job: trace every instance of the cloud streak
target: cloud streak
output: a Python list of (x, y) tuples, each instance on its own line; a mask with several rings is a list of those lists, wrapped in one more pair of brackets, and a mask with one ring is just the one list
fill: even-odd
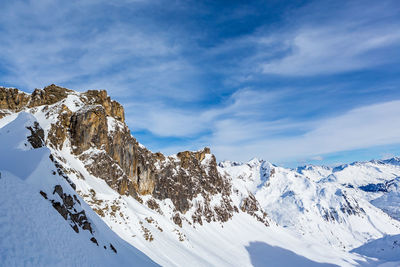
[(383, 26), (370, 28), (365, 27), (353, 29), (345, 25), (341, 28), (329, 26), (314, 28), (308, 28), (302, 29), (295, 33), (290, 42), (290, 52), (283, 58), (266, 63), (262, 65), (262, 72), (266, 74), (272, 74), (302, 76), (321, 74), (332, 74), (363, 69), (387, 63), (393, 62), (393, 58), (388, 58), (385, 54), (390, 49), (400, 48), (400, 24), (390, 26)]
[(384, 1), (379, 3), (372, 1), (328, 1), (320, 2), (314, 1), (300, 9), (288, 12), (284, 22), (273, 27), (263, 25), (259, 27), (252, 33), (225, 41), (219, 46), (209, 52), (210, 54), (230, 53), (237, 51), (242, 53), (251, 47), (251, 54), (234, 62), (240, 66), (242, 76), (234, 78), (238, 80), (252, 78), (258, 73), (269, 75), (294, 76), (300, 77), (304, 76), (329, 75), (369, 69), (382, 65), (396, 63), (400, 57), (398, 51), (400, 47), (400, 22), (398, 18), (399, 6), (396, 1)]
[[(238, 123), (223, 124), (222, 131), (216, 133), (212, 142), (215, 148), (215, 152), (222, 158), (229, 158), (240, 154), (239, 160), (245, 160), (254, 156), (260, 156), (272, 161), (282, 161), (286, 159), (297, 159), (307, 157), (313, 157), (324, 154), (355, 149), (367, 148), (373, 146), (400, 143), (400, 118), (396, 115), (400, 110), (400, 101), (392, 101), (362, 107), (351, 110), (339, 116), (327, 118), (323, 120), (303, 122), (306, 125), (311, 125), (310, 129), (303, 134), (290, 137), (276, 137), (270, 136), (265, 130), (266, 125)], [(237, 140), (229, 138), (230, 132), (241, 131), (245, 131), (245, 129), (252, 129), (252, 132), (264, 132), (263, 138), (259, 138), (257, 134), (253, 140)], [(286, 127), (286, 124), (280, 124), (279, 127)], [(249, 135), (242, 134), (248, 139)]]

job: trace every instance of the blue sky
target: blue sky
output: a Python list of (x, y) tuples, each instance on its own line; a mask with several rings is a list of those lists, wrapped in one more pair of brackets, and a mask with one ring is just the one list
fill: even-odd
[(29, 92), (53, 83), (80, 91), (91, 89), (107, 89), (110, 95), (124, 105), (128, 124), (137, 139), (152, 150), (171, 154), (181, 150), (196, 150), (209, 145), (218, 159), (244, 161), (256, 156), (288, 167), (306, 163), (330, 164), (400, 155), (400, 3), (396, 1), (198, 1), (125, 0), (53, 1), (48, 0), (14, 1), (2, 0), (0, 4), (0, 85), (16, 87)]

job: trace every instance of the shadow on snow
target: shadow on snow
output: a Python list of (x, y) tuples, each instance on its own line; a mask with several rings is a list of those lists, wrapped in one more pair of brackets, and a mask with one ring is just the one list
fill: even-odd
[(317, 266), (330, 267), (337, 266), (337, 265), (325, 263), (321, 263), (313, 261), (303, 256), (297, 254), (289, 250), (280, 247), (272, 246), (262, 242), (250, 242), (250, 246), (245, 246), (250, 256), (252, 265), (256, 267), (265, 266), (291, 266), (302, 267), (300, 266), (309, 267)]

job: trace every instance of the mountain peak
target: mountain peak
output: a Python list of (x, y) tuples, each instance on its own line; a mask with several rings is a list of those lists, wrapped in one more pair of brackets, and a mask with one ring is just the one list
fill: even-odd
[(125, 117), (123, 106), (110, 98), (105, 90), (89, 90), (83, 93), (79, 93), (69, 89), (58, 86), (54, 84), (52, 84), (42, 89), (35, 89), (31, 95), (14, 88), (0, 88), (0, 118), (4, 117), (9, 112), (18, 112), (24, 109), (54, 104), (65, 100), (70, 95), (78, 96), (81, 102), (86, 105), (101, 105), (104, 109), (107, 115), (113, 117), (122, 122), (124, 122)]
[[(183, 219), (190, 209), (194, 216), (188, 215), (187, 220), (192, 223), (201, 223), (205, 220), (227, 221), (232, 217), (234, 210), (238, 210), (230, 198), (230, 185), (218, 172), (215, 158), (208, 147), (198, 151), (182, 151), (173, 156), (167, 157), (160, 153), (153, 153), (137, 142), (130, 132), (124, 121), (124, 111), (122, 106), (110, 98), (105, 90), (91, 90), (81, 93), (52, 84), (42, 89), (36, 89), (31, 95), (21, 93), (16, 89), (0, 89), (0, 107), (9, 113), (25, 111), (40, 119), (44, 127), (46, 145), (53, 150), (54, 158), (60, 162), (65, 161), (66, 155), (62, 156), (66, 151), (80, 160), (88, 173), (103, 180), (120, 194), (130, 196), (142, 203), (144, 196), (149, 196), (153, 199), (149, 203), (170, 199), (173, 204), (175, 213), (173, 219), (176, 224), (182, 225)], [(204, 197), (204, 207), (198, 208), (194, 207), (192, 201), (199, 196)], [(211, 200), (218, 195), (224, 197), (211, 206)], [(78, 171), (78, 177), (83, 177), (82, 173)]]
[(261, 165), (264, 161), (265, 162), (264, 160), (256, 157), (253, 158), (246, 163), (247, 164), (251, 166)]

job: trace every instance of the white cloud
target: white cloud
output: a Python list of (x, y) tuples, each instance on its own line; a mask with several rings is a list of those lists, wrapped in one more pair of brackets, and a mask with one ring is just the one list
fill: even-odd
[[(312, 128), (304, 134), (288, 137), (278, 137), (268, 136), (267, 131), (263, 136), (250, 141), (238, 142), (230, 136), (230, 132), (234, 133), (244, 126), (233, 123), (228, 127), (224, 128), (221, 132), (216, 132), (214, 136), (217, 137), (211, 142), (215, 152), (221, 159), (236, 158), (238, 160), (246, 160), (254, 156), (261, 157), (273, 161), (283, 161), (281, 160), (309, 157), (313, 157), (329, 153), (371, 147), (375, 146), (400, 143), (400, 117), (397, 115), (400, 111), (400, 101), (392, 101), (362, 107), (351, 110), (339, 116), (324, 119), (324, 120), (304, 122), (302, 124), (311, 124)], [(249, 132), (256, 132), (263, 131), (263, 128), (258, 122), (253, 129), (251, 124), (247, 125)]]
[(322, 161), (324, 158), (322, 156), (318, 155), (316, 156), (314, 156), (309, 159), (317, 161)]
[[(276, 31), (267, 38), (269, 44), (280, 44), (287, 52), (285, 56), (261, 62), (262, 73), (297, 76), (303, 76), (325, 74), (331, 74), (364, 69), (391, 62), (397, 61), (388, 51), (388, 49), (400, 49), (400, 22), (398, 18), (399, 7), (396, 1), (384, 1), (380, 2), (370, 1), (353, 1), (340, 3), (330, 2), (320, 2), (316, 1), (306, 6), (288, 17), (288, 25), (284, 33)], [(259, 36), (260, 41), (266, 38)]]
[(300, 76), (337, 73), (368, 68), (393, 61), (393, 58), (387, 56), (384, 49), (392, 47), (400, 47), (400, 24), (398, 25), (386, 25), (383, 27), (365, 27), (353, 29), (345, 25), (341, 27), (331, 25), (313, 28), (304, 28), (295, 33), (291, 42), (291, 50), (288, 55), (280, 59), (271, 60), (270, 62), (262, 64), (262, 69), (263, 73)]
[[(247, 120), (251, 118), (255, 120), (262, 116), (261, 111), (271, 104), (289, 92), (284, 90), (276, 92), (258, 92), (248, 88), (244, 88), (236, 92), (221, 105), (207, 109), (200, 109), (196, 110), (190, 109), (173, 107), (173, 105), (166, 105), (161, 102), (145, 102), (147, 103), (131, 102), (126, 104), (127, 120), (134, 130), (146, 129), (156, 135), (164, 137), (172, 136), (175, 137), (187, 137), (200, 134), (206, 132), (218, 132), (220, 135), (225, 127), (233, 123), (238, 126), (242, 120)], [(236, 134), (231, 134), (231, 138), (251, 138), (252, 134), (247, 128), (246, 132), (241, 129), (235, 129)], [(269, 123), (265, 130), (271, 131), (281, 129), (282, 126), (277, 127), (277, 121)], [(271, 109), (270, 113), (274, 113)], [(288, 128), (288, 125), (283, 126)]]
[(195, 112), (182, 110), (169, 107), (157, 102), (151, 103), (132, 103), (127, 105), (129, 110), (127, 108), (127, 123), (131, 126), (133, 131), (141, 130), (145, 129), (148, 130), (154, 134), (163, 137), (185, 137), (198, 134), (207, 129), (209, 120), (205, 119), (204, 113), (200, 112), (197, 115)]

